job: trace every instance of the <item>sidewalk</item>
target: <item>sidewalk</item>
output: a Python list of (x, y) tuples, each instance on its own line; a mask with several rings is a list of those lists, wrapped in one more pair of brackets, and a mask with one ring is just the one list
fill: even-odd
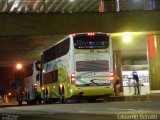
[(126, 96), (111, 96), (108, 98), (106, 98), (106, 101), (110, 101), (108, 102), (115, 101), (160, 101), (160, 94), (150, 94), (146, 95), (140, 95)]
[(19, 104), (16, 102), (11, 103), (7, 102), (9, 103), (0, 103), (0, 107), (4, 107), (11, 106), (15, 106)]

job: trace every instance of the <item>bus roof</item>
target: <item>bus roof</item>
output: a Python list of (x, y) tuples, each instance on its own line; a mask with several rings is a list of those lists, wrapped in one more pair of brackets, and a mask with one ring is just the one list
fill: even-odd
[(42, 52), (42, 54), (46, 51), (58, 44), (60, 43), (71, 36), (72, 34), (72, 36), (83, 35), (83, 34), (86, 35), (84, 34), (91, 36), (97, 34), (103, 34), (110, 35), (108, 33), (100, 32), (86, 32), (82, 33), (76, 33), (70, 34), (64, 38), (53, 45), (48, 48)]

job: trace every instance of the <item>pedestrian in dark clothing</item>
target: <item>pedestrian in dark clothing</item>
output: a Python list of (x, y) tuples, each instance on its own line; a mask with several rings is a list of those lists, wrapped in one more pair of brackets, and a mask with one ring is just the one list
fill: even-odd
[(138, 74), (136, 71), (133, 71), (132, 74), (134, 81), (135, 79), (134, 88), (134, 94), (136, 95), (140, 95), (139, 83), (139, 79)]
[(117, 75), (115, 76), (114, 87), (115, 95), (118, 96), (120, 95), (120, 91), (119, 91), (121, 83), (120, 85), (120, 79)]

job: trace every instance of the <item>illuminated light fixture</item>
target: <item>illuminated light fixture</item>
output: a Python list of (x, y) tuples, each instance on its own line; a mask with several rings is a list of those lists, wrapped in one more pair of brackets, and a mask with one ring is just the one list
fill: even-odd
[(43, 88), (42, 86), (42, 90), (45, 90), (44, 86)]
[(60, 89), (62, 89), (63, 85), (61, 83), (60, 85)]
[(74, 2), (76, 0), (69, 0), (69, 2)]
[(132, 39), (130, 34), (128, 33), (124, 33), (123, 36), (123, 40), (126, 44), (127, 43), (131, 42)]
[(108, 36), (110, 36), (110, 34), (108, 33), (105, 34)]
[(110, 76), (110, 80), (114, 80), (114, 79), (113, 75), (111, 78)]
[(73, 91), (71, 88), (70, 90), (71, 94)]
[(34, 84), (34, 89), (37, 89), (38, 85), (36, 84)]
[(110, 81), (113, 81), (114, 79), (114, 74), (115, 73), (111, 72), (109, 77)]
[(75, 73), (72, 73), (71, 76), (71, 83), (74, 84), (76, 79), (75, 78)]
[(87, 33), (88, 36), (94, 36), (96, 34), (94, 33)]
[(43, 68), (42, 72), (45, 73), (46, 72)]
[(13, 8), (17, 8), (20, 2), (20, 0), (16, 0), (12, 6), (13, 7), (9, 10), (12, 11), (15, 9)]
[(22, 9), (22, 5), (18, 8), (18, 11), (19, 13)]
[(34, 88), (38, 88), (36, 87), (38, 86), (35, 82), (34, 87)]
[(19, 70), (23, 68), (21, 67), (23, 67), (21, 63), (18, 63), (16, 66), (16, 68)]
[(77, 35), (73, 34), (72, 34), (73, 37)]
[(8, 95), (9, 96), (13, 95), (9, 92)]
[(75, 77), (75, 73), (72, 73), (72, 77)]
[(114, 75), (112, 71), (110, 74), (110, 76), (113, 76)]

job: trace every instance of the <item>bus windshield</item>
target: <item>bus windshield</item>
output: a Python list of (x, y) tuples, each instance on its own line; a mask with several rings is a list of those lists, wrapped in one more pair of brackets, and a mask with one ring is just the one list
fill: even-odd
[(108, 36), (105, 34), (97, 34), (90, 36), (89, 36), (86, 34), (81, 34), (74, 36), (74, 47), (77, 49), (101, 49), (108, 48), (109, 44), (109, 36)]

